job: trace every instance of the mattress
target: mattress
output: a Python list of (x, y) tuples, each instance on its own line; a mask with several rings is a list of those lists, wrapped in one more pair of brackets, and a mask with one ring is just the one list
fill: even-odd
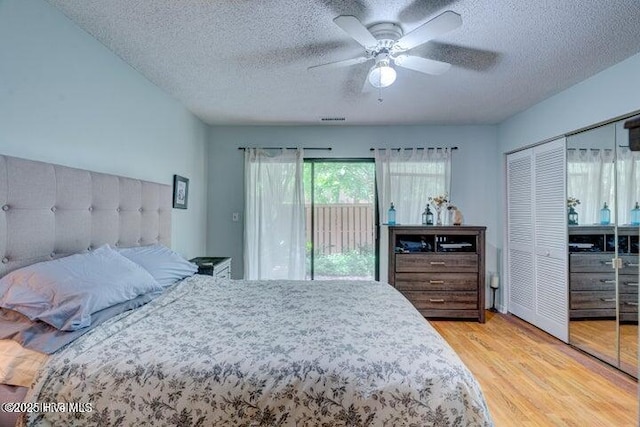
[(196, 275), (181, 282), (145, 306), (101, 324), (49, 357), (28, 393), (25, 402), (76, 402), (75, 411), (26, 413), (18, 425), (134, 425), (138, 426), (213, 425), (245, 426), (254, 425), (311, 426), (324, 425), (424, 425), (489, 426), (493, 423), (479, 385), (452, 349), (403, 296), (388, 284), (369, 281), (217, 281), (209, 276)]

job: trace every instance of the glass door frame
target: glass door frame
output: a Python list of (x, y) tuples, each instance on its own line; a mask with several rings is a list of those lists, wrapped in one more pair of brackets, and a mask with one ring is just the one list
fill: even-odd
[[(310, 196), (311, 204), (311, 230), (315, 230), (315, 213), (313, 208), (315, 197), (314, 169), (316, 163), (371, 163), (374, 168), (374, 224), (373, 230), (374, 234), (374, 280), (379, 280), (380, 272), (380, 229), (378, 204), (377, 183), (377, 177), (374, 158), (345, 158), (339, 157), (335, 158), (313, 157), (305, 157), (303, 162), (311, 164), (311, 184), (310, 182), (311, 192)], [(314, 234), (312, 231), (311, 236), (311, 243), (310, 280), (314, 280), (315, 271), (313, 251), (315, 247)]]

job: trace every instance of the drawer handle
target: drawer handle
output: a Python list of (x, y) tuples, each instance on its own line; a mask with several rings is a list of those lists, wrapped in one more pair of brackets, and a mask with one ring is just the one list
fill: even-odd
[(613, 261), (601, 261), (602, 264), (607, 265), (613, 265)]
[(600, 282), (602, 283), (606, 283), (613, 284), (617, 282), (615, 280), (611, 280), (601, 279)]
[(434, 299), (430, 298), (429, 301), (432, 303), (443, 303), (446, 301), (443, 299)]
[(446, 265), (445, 262), (441, 261), (431, 261), (430, 264), (433, 265)]
[(640, 265), (637, 263), (626, 263), (626, 266), (631, 267), (637, 267)]
[(430, 280), (429, 283), (432, 284), (443, 284), (445, 283), (444, 280)]
[(638, 303), (634, 302), (627, 302), (624, 304), (628, 305), (633, 306), (638, 306)]
[(614, 302), (617, 300), (614, 298), (601, 298), (601, 301), (606, 302)]
[(625, 282), (624, 285), (632, 287), (638, 287), (639, 285), (639, 283), (629, 282)]

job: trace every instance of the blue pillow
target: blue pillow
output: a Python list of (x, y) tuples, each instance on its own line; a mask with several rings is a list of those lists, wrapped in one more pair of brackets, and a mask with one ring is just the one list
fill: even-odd
[(40, 320), (64, 331), (77, 330), (91, 325), (91, 314), (103, 309), (147, 293), (162, 290), (162, 288), (147, 271), (116, 252), (106, 245), (91, 252), (39, 263), (16, 270), (0, 279), (0, 307), (20, 312), (32, 320)]
[(165, 287), (185, 278), (194, 275), (198, 270), (198, 266), (186, 260), (180, 255), (163, 245), (159, 244), (145, 246), (125, 248), (119, 250), (120, 254), (146, 269), (155, 279), (160, 285)]

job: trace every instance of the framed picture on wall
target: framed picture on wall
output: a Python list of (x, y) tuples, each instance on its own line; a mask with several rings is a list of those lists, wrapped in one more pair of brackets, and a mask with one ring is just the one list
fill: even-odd
[(178, 175), (174, 175), (173, 190), (173, 208), (187, 209), (188, 195), (189, 179)]

